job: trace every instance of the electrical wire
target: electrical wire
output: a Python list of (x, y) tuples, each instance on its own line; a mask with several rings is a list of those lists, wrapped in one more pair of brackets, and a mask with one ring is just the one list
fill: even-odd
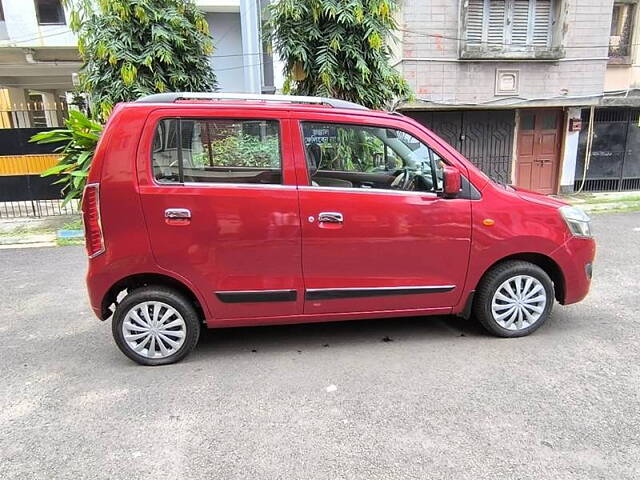
[(53, 33), (45, 34), (34, 37), (24, 37), (16, 39), (12, 39), (8, 40), (1, 44), (0, 43), (0, 48), (5, 48), (15, 46), (12, 44), (22, 43), (39, 40), (39, 39), (46, 38), (72, 33), (70, 29), (65, 29), (65, 30)]
[[(423, 31), (418, 31), (405, 28), (398, 28), (397, 31), (413, 35), (438, 39), (443, 39), (468, 43), (467, 39), (455, 36), (445, 35), (438, 33), (431, 33)], [(9, 47), (13, 43), (24, 43), (50, 37), (72, 33), (70, 29), (64, 27), (64, 30), (41, 35), (33, 37), (19, 37), (15, 39), (11, 39), (4, 44), (0, 45), (0, 47)], [(539, 47), (539, 45), (531, 44), (520, 44), (500, 42), (491, 41), (481, 42), (484, 45), (489, 45), (513, 47)], [(565, 49), (609, 48), (610, 44), (595, 45), (568, 45), (561, 47)], [(640, 43), (628, 43), (622, 44), (619, 46), (630, 47), (640, 45)], [(255, 54), (237, 54), (237, 56), (253, 55)]]
[[(34, 86), (59, 85), (69, 85), (69, 82), (57, 82), (59, 83), (51, 82), (45, 83), (28, 83), (14, 84), (0, 83), (0, 87), (11, 87)], [(229, 71), (260, 66), (270, 63), (274, 63), (273, 59), (267, 61), (253, 64), (245, 65), (240, 65), (232, 67), (217, 69), (214, 70), (214, 73)]]
[[(233, 54), (217, 55), (213, 55), (209, 57), (212, 60), (223, 58), (240, 57), (259, 56), (264, 54), (262, 53), (250, 53), (248, 54)], [(74, 63), (82, 63), (81, 60), (63, 60), (56, 59), (52, 60), (40, 61), (50, 65), (58, 65), (63, 66), (67, 64)], [(25, 68), (32, 68), (34, 64), (16, 64), (0, 63), (0, 67)]]
[(595, 110), (595, 106), (591, 106), (590, 109), (589, 125), (587, 133), (587, 142), (585, 151), (583, 171), (580, 188), (574, 193), (578, 194), (582, 191), (586, 182), (586, 176), (590, 163), (592, 146), (593, 138), (593, 133)]
[[(433, 33), (421, 32), (408, 29), (398, 28), (397, 30), (402, 32), (411, 34), (413, 35), (439, 39), (453, 40), (468, 43), (467, 39), (459, 37), (444, 35), (437, 33)], [(540, 47), (540, 45), (530, 44), (521, 44), (497, 42), (488, 41), (486, 42), (481, 42), (482, 45), (490, 45), (514, 47)], [(562, 49), (605, 48), (609, 48), (610, 44), (602, 45), (571, 45), (563, 46)], [(629, 43), (625, 44), (621, 44), (621, 46), (633, 46), (640, 45), (640, 43)]]

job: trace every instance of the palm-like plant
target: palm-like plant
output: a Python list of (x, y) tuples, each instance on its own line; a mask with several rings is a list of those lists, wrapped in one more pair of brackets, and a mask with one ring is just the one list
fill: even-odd
[(102, 131), (102, 126), (79, 111), (70, 110), (68, 118), (65, 122), (67, 129), (58, 129), (41, 132), (33, 136), (30, 141), (42, 144), (55, 143), (63, 144), (55, 150), (61, 152), (62, 156), (58, 164), (45, 171), (41, 176), (49, 176), (56, 175), (61, 177), (55, 183), (65, 184), (61, 192), (65, 195), (63, 205), (73, 199), (81, 197), (96, 146)]
[(269, 6), (268, 30), (272, 35), (275, 49), (285, 61), (286, 84), (285, 91), (296, 94), (328, 96), (356, 102), (372, 108), (382, 108), (390, 104), (393, 100), (409, 98), (411, 94), (408, 84), (389, 64), (390, 52), (387, 42), (397, 27), (393, 16), (398, 7), (395, 0), (280, 0)]

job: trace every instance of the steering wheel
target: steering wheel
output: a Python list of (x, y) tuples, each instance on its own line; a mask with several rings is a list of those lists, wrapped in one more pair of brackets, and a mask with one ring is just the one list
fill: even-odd
[(399, 174), (395, 178), (392, 182), (390, 186), (392, 189), (408, 190), (412, 182), (411, 170), (407, 168), (403, 168)]

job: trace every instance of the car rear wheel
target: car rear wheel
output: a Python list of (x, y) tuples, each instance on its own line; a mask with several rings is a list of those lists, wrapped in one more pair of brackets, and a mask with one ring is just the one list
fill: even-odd
[(474, 303), (474, 312), (478, 320), (489, 332), (501, 337), (518, 337), (528, 335), (541, 327), (550, 315), (554, 300), (554, 294), (553, 283), (545, 271), (536, 265), (525, 261), (507, 261), (496, 266), (486, 274), (479, 285)]
[(116, 344), (127, 357), (142, 365), (163, 365), (177, 362), (184, 358), (196, 345), (200, 331), (200, 319), (191, 302), (178, 292), (164, 287), (148, 286), (135, 290), (127, 295), (117, 307), (112, 322), (112, 331)]

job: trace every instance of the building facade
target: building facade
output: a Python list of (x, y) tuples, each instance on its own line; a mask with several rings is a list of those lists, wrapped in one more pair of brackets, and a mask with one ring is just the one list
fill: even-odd
[(496, 180), (549, 194), (574, 190), (580, 138), (582, 110), (600, 104), (604, 93), (607, 70), (613, 0), (429, 0), (404, 0), (398, 21), (401, 26), (396, 65), (413, 88), (416, 100), (401, 106), (406, 113), (433, 129)]
[(578, 156), (575, 175), (576, 179), (575, 186), (576, 190), (592, 191), (617, 191), (640, 190), (640, 51), (637, 46), (640, 41), (638, 28), (640, 15), (637, 0), (615, 0), (612, 5), (611, 24), (609, 39), (608, 62), (605, 77), (604, 96), (595, 110), (583, 110), (583, 126), (580, 136)]
[(2, 0), (0, 8), (0, 128), (19, 128), (60, 125), (66, 104), (66, 92), (72, 89), (72, 74), (78, 70), (80, 66), (75, 37), (68, 28), (68, 15), (59, 2), (49, 0), (13, 1)]
[[(64, 9), (62, 0), (0, 0), (0, 128), (52, 127), (61, 125), (68, 100), (68, 93), (74, 89), (74, 76), (79, 70), (81, 65), (75, 36), (69, 29), (69, 11)], [(215, 48), (211, 61), (218, 80), (218, 89), (222, 91), (259, 93), (275, 91), (276, 84), (282, 85), (281, 69), (273, 68), (274, 60), (263, 46), (260, 31), (262, 21), (261, 12), (267, 0), (197, 0), (196, 3), (204, 13), (210, 28)]]

